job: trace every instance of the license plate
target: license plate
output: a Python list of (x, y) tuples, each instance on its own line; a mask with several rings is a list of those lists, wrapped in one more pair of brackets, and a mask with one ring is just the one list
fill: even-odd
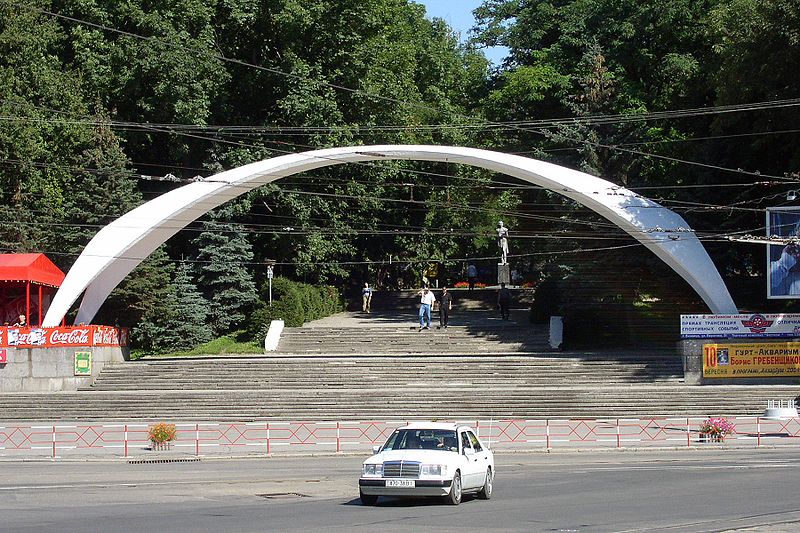
[(415, 487), (415, 480), (400, 479), (394, 480), (396, 479), (387, 479), (385, 485), (387, 487), (400, 487), (411, 488)]

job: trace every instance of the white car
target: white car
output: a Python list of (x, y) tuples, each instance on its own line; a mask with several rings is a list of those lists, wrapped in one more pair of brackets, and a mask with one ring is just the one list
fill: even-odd
[(374, 505), (380, 496), (443, 496), (450, 504), (459, 505), (464, 493), (476, 493), (480, 499), (489, 499), (492, 494), (495, 469), (493, 454), (470, 427), (453, 424), (421, 422), (399, 428), (391, 435), (383, 446), (374, 448), (374, 455), (363, 462), (359, 484), (361, 502), (365, 505)]

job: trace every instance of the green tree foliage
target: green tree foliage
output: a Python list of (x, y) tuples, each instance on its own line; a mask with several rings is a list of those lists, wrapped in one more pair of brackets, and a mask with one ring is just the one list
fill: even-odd
[[(592, 173), (642, 192), (680, 211), (703, 238), (726, 275), (754, 285), (763, 271), (763, 253), (716, 241), (718, 232), (761, 232), (762, 211), (701, 210), (709, 204), (760, 208), (784, 190), (736, 168), (792, 178), (800, 166), (797, 105), (765, 111), (653, 118), (652, 112), (795, 98), (800, 54), (797, 0), (667, 0), (658, 3), (629, 0), (485, 0), (477, 10), (475, 42), (464, 46), (442, 20), (426, 20), (423, 6), (404, 0), (179, 0), (159, 1), (27, 0), (0, 5), (0, 247), (7, 251), (45, 251), (65, 270), (100, 226), (177, 184), (149, 179), (170, 174), (185, 180), (283, 154), (333, 146), (399, 143), (476, 146), (528, 155)], [(366, 279), (393, 286), (405, 275), (414, 284), (426, 265), (438, 260), (450, 274), (460, 271), (464, 258), (495, 256), (494, 227), (501, 218), (512, 228), (512, 256), (530, 272), (553, 267), (581, 278), (591, 299), (635, 298), (652, 290), (674, 295), (674, 283), (656, 283), (663, 276), (650, 252), (628, 248), (630, 237), (554, 192), (494, 183), (499, 177), (479, 169), (444, 163), (382, 161), (315, 170), (265, 186), (223, 206), (211, 223), (182, 232), (122, 282), (96, 320), (134, 326), (134, 341), (153, 351), (170, 334), (158, 328), (179, 319), (173, 307), (187, 279), (172, 277), (177, 258), (198, 259), (197, 286), (209, 301), (210, 329), (219, 335), (243, 326), (264, 277), (264, 260), (278, 259), (282, 274), (315, 284), (358, 285)], [(508, 45), (510, 53), (503, 67), (493, 70), (474, 46)], [(297, 297), (303, 316), (316, 316), (314, 298)]]
[[(247, 69), (230, 78), (229, 101), (223, 105), (239, 122), (320, 129), (291, 137), (297, 149), (359, 143), (415, 143), (476, 144), (459, 128), (431, 128), (426, 125), (460, 123), (483, 85), (488, 63), (472, 51), (460, 48), (454, 35), (444, 23), (426, 20), (421, 7), (400, 0), (282, 1), (264, 8), (242, 4), (227, 14), (226, 23), (236, 30), (221, 34), (221, 47), (232, 55), (264, 66), (266, 70)], [(384, 262), (397, 257), (426, 259), (443, 255), (435, 252), (435, 238), (423, 236), (399, 236), (389, 233), (405, 228), (417, 234), (427, 229), (460, 228), (461, 220), (449, 214), (457, 211), (435, 207), (442, 196), (433, 192), (452, 185), (445, 194), (453, 204), (481, 203), (487, 191), (471, 191), (454, 178), (432, 177), (419, 171), (446, 174), (455, 171), (444, 166), (389, 162), (318, 170), (253, 192), (249, 199), (253, 210), (249, 223), (275, 220), (276, 233), (255, 236), (254, 249), (296, 263), (295, 273), (310, 281), (341, 283), (350, 277), (352, 271), (340, 262)], [(270, 136), (252, 136), (248, 148), (225, 149), (218, 157), (226, 166), (281, 152), (287, 148)], [(458, 255), (465, 255), (469, 242), (463, 238)], [(289, 78), (274, 75), (274, 67), (291, 74)], [(338, 91), (320, 82), (353, 89)]]
[(212, 337), (212, 332), (207, 323), (209, 304), (198, 290), (192, 279), (191, 268), (188, 263), (182, 263), (176, 268), (174, 284), (176, 294), (174, 320), (168, 325), (171, 330), (171, 335), (175, 340), (175, 345), (166, 347), (169, 351), (182, 350), (188, 350), (200, 344), (210, 341)]
[(58, 55), (67, 41), (63, 31), (54, 21), (8, 3), (0, 3), (0, 115), (4, 120), (0, 121), (0, 243), (3, 248), (18, 252), (44, 249), (53, 230), (43, 222), (65, 216), (64, 204), (78, 181), (74, 176), (74, 170), (92, 166), (98, 157), (97, 146), (105, 145), (100, 140), (102, 134), (89, 125), (73, 123), (74, 115), (86, 116), (89, 110), (78, 75), (65, 68)]
[[(205, 124), (211, 115), (213, 102), (229, 75), (222, 64), (216, 44), (215, 25), (216, 3), (193, 0), (177, 0), (166, 2), (80, 2), (67, 0), (56, 7), (59, 12), (92, 24), (68, 24), (70, 39), (62, 53), (71, 58), (71, 66), (84, 82), (88, 98), (101, 104), (116, 118), (155, 125), (143, 125), (127, 134), (127, 152), (134, 162), (158, 164), (167, 163), (192, 165), (204, 149), (194, 143), (191, 137), (164, 134), (165, 129), (156, 124)], [(120, 31), (105, 30), (100, 27), (113, 28)]]
[(293, 281), (281, 276), (273, 279), (272, 287), (273, 301), (269, 306), (268, 282), (264, 283), (261, 290), (261, 297), (257, 308), (252, 314), (248, 321), (247, 330), (249, 336), (258, 341), (263, 341), (272, 320), (284, 320), (286, 327), (298, 327), (308, 322), (334, 314), (343, 310), (342, 299), (338, 290), (332, 286), (317, 286)]
[(175, 287), (170, 281), (175, 268), (162, 247), (152, 254), (144, 261), (111, 293), (98, 314), (97, 321), (131, 327), (131, 338), (133, 346), (149, 353), (157, 353), (178, 342), (171, 328), (177, 318), (176, 300), (177, 294)]
[[(484, 100), (484, 110), (492, 120), (538, 120), (564, 116), (575, 119), (544, 127), (518, 126), (506, 137), (514, 148), (609, 179), (649, 195), (684, 214), (684, 206), (725, 205), (764, 207), (767, 193), (757, 175), (734, 172), (741, 169), (779, 175), (795, 173), (800, 163), (792, 125), (798, 120), (797, 106), (764, 111), (715, 114), (687, 113), (685, 118), (637, 120), (637, 115), (666, 110), (758, 102), (796, 97), (798, 48), (798, 6), (795, 0), (729, 0), (644, 2), (599, 0), (485, 0), (475, 13), (478, 19), (475, 37), (480, 44), (509, 46), (510, 52), (503, 69), (494, 76), (492, 93)], [(647, 251), (624, 249), (553, 257), (595, 287), (585, 289), (587, 299), (603, 299), (613, 294), (629, 296), (651, 291), (669, 298), (686, 298), (685, 284), (659, 283), (670, 278)], [(763, 253), (751, 247), (708, 239), (705, 245), (733, 286), (763, 284)], [(686, 209), (684, 216), (700, 235), (734, 232), (750, 227), (755, 234), (763, 232), (763, 213), (756, 210), (699, 209)], [(535, 222), (532, 229), (562, 231), (565, 239), (544, 245), (544, 249), (584, 248), (586, 240), (566, 241), (578, 229), (570, 219), (595, 221), (590, 236), (607, 239), (619, 233), (569, 202), (562, 202), (560, 222)], [(547, 198), (553, 203), (552, 195), (537, 192), (525, 194), (523, 205)], [(629, 239), (605, 240), (607, 245), (624, 245)], [(518, 95), (520, 86), (530, 88), (527, 99)], [(622, 117), (614, 120), (593, 120), (597, 116)], [(695, 161), (704, 166), (682, 164), (679, 160)], [(609, 271), (627, 273), (623, 276), (608, 276)]]
[[(53, 18), (3, 2), (0, 6), (0, 114), (4, 119), (0, 123), (0, 247), (11, 252), (45, 251), (62, 270), (67, 270), (91, 237), (102, 227), (143, 201), (136, 182), (131, 180), (128, 159), (104, 112), (91, 112), (95, 103), (87, 92), (82, 77), (65, 60), (70, 37)], [(166, 260), (164, 256), (153, 258), (130, 276), (103, 307), (97, 321), (134, 326), (142, 317), (160, 315), (158, 299), (151, 297), (169, 289), (169, 279)], [(135, 288), (146, 283), (148, 290), (140, 292)]]
[(233, 331), (243, 325), (247, 314), (256, 302), (257, 296), (256, 286), (246, 265), (253, 257), (252, 249), (240, 225), (208, 221), (203, 223), (203, 232), (195, 239), (194, 243), (198, 251), (199, 272), (198, 281), (203, 288), (209, 304), (208, 315), (209, 326), (214, 333), (223, 333)]
[[(163, 264), (167, 257), (161, 252), (157, 252), (144, 263), (128, 279), (123, 289), (139, 292), (152, 288), (155, 292), (147, 302), (147, 307), (142, 309), (140, 317), (133, 321), (132, 337), (136, 341), (135, 348), (141, 353), (160, 353), (187, 350), (212, 339), (212, 332), (207, 323), (208, 303), (199, 292), (192, 279), (190, 265), (181, 263), (175, 268)], [(146, 275), (148, 272), (160, 275), (169, 270), (174, 270), (174, 280), (149, 280)], [(154, 264), (153, 260), (161, 261), (162, 265)]]

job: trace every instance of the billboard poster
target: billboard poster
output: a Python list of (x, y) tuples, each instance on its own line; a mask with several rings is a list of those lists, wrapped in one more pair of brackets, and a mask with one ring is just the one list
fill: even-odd
[(93, 346), (127, 346), (129, 341), (129, 334), (127, 329), (108, 326), (90, 325), (86, 326), (64, 326), (49, 328), (40, 328), (0, 327), (0, 347), (33, 348), (47, 348)]
[(680, 326), (680, 334), (682, 339), (723, 338), (785, 338), (800, 337), (800, 314), (764, 314), (756, 313), (754, 314), (720, 315), (681, 315)]
[(800, 343), (796, 342), (778, 343), (715, 344), (703, 344), (703, 378), (750, 378), (773, 377), (795, 377), (800, 376)]
[(783, 239), (783, 243), (767, 244), (767, 297), (771, 299), (787, 299), (800, 298), (800, 209), (793, 207), (788, 208), (771, 208), (767, 209), (766, 233), (768, 238), (776, 237)]
[(74, 376), (90, 376), (92, 368), (92, 351), (76, 351), (74, 358)]

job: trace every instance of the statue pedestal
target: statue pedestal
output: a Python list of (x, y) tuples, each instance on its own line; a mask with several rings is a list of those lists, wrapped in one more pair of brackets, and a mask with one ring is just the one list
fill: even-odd
[(504, 282), (507, 286), (511, 284), (510, 268), (510, 264), (500, 264), (500, 262), (497, 266), (497, 281), (498, 285)]

